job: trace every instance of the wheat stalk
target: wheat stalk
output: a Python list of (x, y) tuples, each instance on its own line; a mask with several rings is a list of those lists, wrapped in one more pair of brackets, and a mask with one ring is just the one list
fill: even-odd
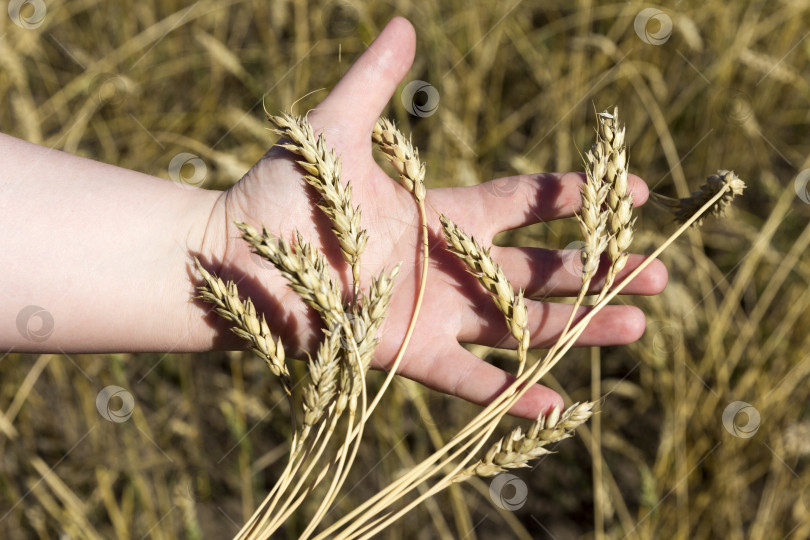
[[(399, 351), (392, 364), (389, 373), (367, 411), (363, 414), (358, 427), (363, 426), (371, 411), (375, 408), (391, 381), (402, 359), (415, 327), (416, 319), (420, 310), (425, 290), (429, 257), (427, 222), (425, 212), (425, 165), (419, 160), (418, 152), (396, 127), (393, 123), (385, 119), (380, 119), (376, 125), (372, 136), (373, 140), (398, 170), (400, 174), (400, 182), (415, 198), (419, 208), (422, 231), (423, 262), (421, 279), (415, 308)], [(323, 504), (301, 537), (307, 537), (315, 528), (325, 514), (326, 508)], [(339, 483), (344, 483), (348, 471), (347, 467)], [(347, 438), (347, 441), (356, 435), (353, 431)], [(352, 461), (357, 450), (355, 445)], [(374, 289), (380, 282), (372, 284)], [(363, 315), (362, 307), (359, 314)], [(370, 309), (374, 309), (370, 303)]]
[[(367, 523), (388, 506), (448, 465), (477, 441), (469, 455), (477, 451), (509, 408), (564, 355), (582, 333), (592, 318), (694, 222), (722, 198), (728, 197), (731, 186), (726, 184), (657, 249), (611, 291), (607, 283), (598, 297), (594, 309), (572, 328), (568, 325), (554, 346), (544, 358), (521, 376), (477, 417), (444, 447), (415, 467), (411, 471), (324, 532), (319, 538), (324, 538), (344, 526), (339, 538), (367, 538), (394, 522), (423, 500), (439, 492), (461, 473), (464, 460), (423, 494), (397, 512), (385, 514), (372, 522)], [(462, 242), (459, 234), (454, 234), (459, 241), (451, 246), (477, 275), (486, 289), (492, 293), (498, 306), (502, 308), (509, 295), (505, 286), (499, 292), (494, 284), (498, 282), (497, 277), (490, 272), (489, 281), (480, 279), (485, 273), (477, 257), (483, 250), (471, 243)], [(622, 201), (626, 201), (624, 207), (631, 208), (632, 202), (620, 183), (617, 187), (616, 177), (622, 175), (626, 182), (626, 174), (617, 166), (612, 173), (611, 190), (614, 194), (616, 204), (609, 211), (608, 217), (615, 217), (614, 231), (618, 234), (625, 230), (633, 231), (631, 218), (622, 207)], [(629, 245), (630, 238), (620, 243), (617, 239), (611, 258), (611, 274), (616, 275), (623, 265), (621, 245)], [(607, 125), (610, 129), (610, 136), (604, 138), (619, 146), (623, 143), (623, 129), (617, 139), (612, 125)], [(622, 159), (623, 152), (604, 153), (618, 160)], [(597, 170), (590, 178), (604, 177), (607, 173)], [(583, 281), (583, 286), (577, 305), (581, 302), (587, 284)], [(605, 210), (594, 204), (593, 209)], [(458, 448), (448, 456), (453, 447)], [(503, 444), (496, 454), (503, 449)], [(436, 463), (445, 456), (443, 461)]]
[[(292, 383), (285, 361), (284, 349), (280, 338), (274, 342), (264, 316), (259, 319), (252, 301), (248, 299), (243, 303), (239, 296), (237, 286), (231, 280), (226, 284), (219, 278), (208, 273), (195, 258), (197, 268), (206, 283), (199, 287), (200, 298), (216, 306), (215, 310), (220, 316), (235, 324), (230, 328), (235, 334), (249, 342), (251, 350), (264, 359), (274, 374), (280, 377), (284, 389), (290, 402), (292, 423), (295, 427), (295, 411), (292, 399)], [(280, 488), (270, 493), (268, 497), (281, 494), (288, 482), (288, 478), (296, 471), (295, 460), (311, 428), (320, 418), (334, 395), (334, 385), (332, 380), (336, 375), (336, 366), (325, 358), (335, 352), (329, 339), (328, 345), (319, 349), (315, 362), (310, 362), (310, 372), (314, 381), (304, 390), (304, 425), (300, 434), (296, 433), (293, 438), (289, 462), (276, 487)], [(335, 408), (341, 411), (346, 405), (345, 400), (339, 401)], [(327, 442), (339, 413), (335, 417), (327, 435)], [(320, 451), (326, 446), (324, 442)], [(252, 519), (246, 526), (251, 525)]]
[[(261, 234), (249, 224), (237, 223), (243, 238), (255, 252), (271, 262), (288, 281), (288, 285), (310, 306), (320, 313), (327, 326), (330, 338), (335, 339), (341, 334), (349, 341), (349, 347), (341, 351), (344, 359), (341, 363), (342, 373), (351, 373), (352, 384), (337, 393), (337, 402), (332, 414), (332, 421), (326, 437), (315, 454), (319, 458), (331, 435), (338, 418), (347, 407), (349, 415), (346, 439), (338, 451), (337, 464), (333, 481), (322, 503), (322, 507), (328, 506), (333, 493), (339, 488), (341, 474), (350, 450), (351, 434), (356, 416), (358, 393), (361, 399), (361, 418), (365, 415), (366, 403), (365, 372), (371, 359), (376, 341), (373, 335), (369, 335), (363, 318), (350, 318), (344, 310), (340, 285), (332, 276), (323, 255), (297, 234), (295, 249), (283, 239), (272, 237), (264, 228)], [(262, 517), (257, 513), (249, 524), (256, 533), (270, 522), (273, 511), (285, 489), (311, 451), (301, 452), (304, 436), (309, 425), (305, 423), (305, 430), (294, 446), (289, 468), (279, 481), (281, 488), (275, 492), (274, 497), (265, 500)], [(338, 374), (337, 370), (331, 369), (323, 375), (331, 376), (332, 380), (320, 379), (308, 387), (312, 405), (318, 405), (322, 402), (320, 392), (331, 388)], [(314, 459), (305, 471), (301, 479), (287, 498), (287, 504), (292, 501), (297, 491), (314, 466)], [(322, 416), (323, 409), (310, 409), (310, 420)], [(326, 348), (320, 348), (328, 357), (332, 348), (327, 339)], [(362, 431), (362, 422), (355, 442), (354, 456)], [(369, 339), (356, 339), (356, 332)]]
[[(430, 488), (399, 511), (387, 514), (368, 524), (371, 519), (405, 494), (443, 469), (454, 459), (470, 447), (474, 440), (479, 440), (472, 452), (476, 451), (492, 431), (491, 424), (497, 422), (526, 392), (534, 384), (554, 366), (573, 345), (589, 323), (599, 312), (700, 217), (714, 205), (730, 188), (726, 186), (704, 205), (680, 227), (674, 232), (638, 266), (599, 301), (581, 320), (559, 339), (553, 355), (550, 350), (541, 362), (535, 364), (519, 377), (448, 443), (414, 468), (408, 473), (368, 500), (328, 529), (319, 538), (325, 538), (341, 527), (346, 527), (337, 538), (368, 538), (396, 521), (421, 502), (449, 486), (454, 476), (463, 469), (463, 461)], [(477, 435), (478, 439), (464, 440)], [(451, 449), (457, 446), (456, 450), (450, 455)], [(447, 455), (442, 462), (437, 461)], [(488, 421), (490, 427), (484, 428)]]
[[(284, 242), (271, 239), (265, 230), (260, 236), (255, 230), (243, 229), (247, 240), (256, 252), (272, 261), (290, 281), (290, 286), (304, 298), (306, 302), (320, 312), (332, 330), (327, 332), (330, 341), (340, 331), (347, 332), (356, 343), (362, 366), (367, 369), (377, 342), (376, 333), (390, 302), (394, 278), (398, 272), (398, 266), (387, 277), (383, 274), (373, 280), (368, 295), (360, 295), (358, 279), (359, 273), (359, 256), (355, 261), (346, 256), (352, 249), (344, 249), (344, 257), (353, 265), (354, 297), (359, 303), (352, 308), (349, 326), (339, 317), (333, 300), (336, 292), (328, 279), (317, 280), (310, 274), (326, 265), (298, 235), (296, 251), (300, 256), (298, 262)], [(342, 468), (348, 453), (344, 450), (353, 439), (356, 443), (348, 462), (350, 466), (357, 451), (363, 424), (389, 384), (403, 356), (414, 327), (424, 294), (428, 264), (427, 228), (424, 204), (424, 166), (419, 160), (415, 149), (409, 147), (407, 162), (411, 164), (403, 169), (403, 178), (410, 178), (409, 174), (419, 175), (410, 181), (419, 206), (423, 232), (423, 258), (422, 278), (414, 312), (403, 343), (386, 380), (371, 405), (366, 409), (365, 400), (359, 423), (353, 430), (349, 425), (345, 442), (339, 451), (337, 471), (327, 494), (303, 536), (307, 536), (320, 520), (345, 479), (349, 467)], [(322, 137), (313, 143), (313, 131), (305, 120), (291, 121), (291, 116), (272, 119), (294, 143), (283, 146), (304, 158), (304, 162), (298, 162), (310, 174), (307, 181), (326, 195), (338, 193), (340, 189), (329, 189), (331, 185), (339, 184), (339, 169), (332, 182), (318, 177), (329, 176), (323, 170), (340, 166), (332, 151), (326, 152)], [(251, 535), (262, 537), (259, 530), (272, 531), (298, 506), (303, 499), (325, 476), (331, 465), (326, 466), (295, 503), (291, 500), (314, 465), (314, 459), (305, 471), (286, 502), (276, 513), (276, 518), (271, 521), (267, 519), (283, 490), (279, 490), (269, 504), (263, 504), (264, 517), (258, 522), (258, 509), (252, 521), (259, 524), (251, 530)], [(339, 197), (332, 196), (332, 202), (320, 205), (333, 221), (336, 234), (346, 230), (346, 220), (341, 221), (339, 215), (351, 209), (350, 194), (348, 190), (339, 205), (334, 203)], [(316, 419), (329, 400), (310, 386), (308, 418)], [(406, 140), (390, 122), (389, 129), (395, 140), (386, 148), (395, 156), (403, 154), (397, 150), (399, 142)], [(313, 365), (318, 369), (322, 362), (317, 359), (330, 358), (331, 348), (327, 343), (321, 347)], [(355, 378), (353, 389), (365, 386), (365, 380)], [(280, 248), (283, 253), (274, 254), (273, 246)], [(343, 392), (338, 390), (338, 400), (342, 399)], [(306, 289), (318, 285), (319, 291)], [(359, 230), (359, 211), (357, 221)]]
[[(611, 288), (618, 274), (625, 267), (628, 257), (627, 251), (632, 243), (635, 221), (632, 215), (633, 211), (632, 194), (629, 190), (627, 152), (625, 144), (626, 128), (619, 121), (618, 107), (614, 107), (613, 112), (604, 111), (596, 115), (597, 120), (596, 139), (587, 157), (586, 171), (589, 176), (598, 176), (600, 184), (608, 188), (605, 206), (608, 239), (607, 249), (610, 266), (607, 271), (604, 284), (594, 303), (598, 303)], [(591, 453), (593, 467), (595, 512), (598, 534), (601, 530), (599, 525), (601, 516), (601, 423), (598, 417), (592, 426)], [(597, 347), (591, 352), (591, 399), (596, 402), (601, 394), (601, 367)], [(592, 277), (583, 270), (583, 284), (573, 310), (566, 326), (566, 331), (573, 320), (576, 310), (583, 301)], [(586, 198), (583, 191), (583, 206)]]
[[(358, 327), (363, 323), (362, 318), (354, 326), (342, 306), (342, 293), (339, 283), (331, 277), (328, 265), (321, 253), (316, 251), (297, 233), (296, 250), (283, 239), (275, 239), (264, 229), (261, 234), (253, 227), (244, 223), (236, 223), (244, 239), (256, 253), (270, 261), (288, 281), (288, 285), (309, 305), (320, 313), (327, 326), (335, 334), (335, 327), (339, 327), (343, 335), (350, 343), (349, 351), (344, 351), (345, 358), (341, 369), (352, 373), (353, 381), (350, 392), (339, 392), (331, 426), (317, 454), (319, 456), (326, 444), (338, 417), (348, 406), (350, 431), (356, 416), (356, 406), (358, 393), (362, 401), (361, 416), (365, 413), (366, 397), (364, 374), (373, 353), (374, 339), (363, 340), (364, 348), (362, 353), (354, 336), (355, 330), (366, 330)], [(279, 481), (280, 488), (273, 497), (265, 500), (267, 510), (260, 520), (257, 514), (243, 529), (246, 533), (248, 525), (255, 531), (260, 529), (270, 518), (270, 513), (277, 503), (291, 479), (310, 452), (301, 453), (304, 436), (298, 437), (298, 445), (294, 442), (288, 469)], [(350, 441), (348, 438), (339, 451), (337, 479), (345, 461)], [(310, 396), (315, 399), (320, 389), (331, 387), (334, 381), (318, 380)], [(323, 411), (311, 410), (310, 418), (320, 416)], [(331, 369), (326, 375), (335, 377), (338, 372)], [(308, 434), (308, 429), (301, 434)]]
[[(322, 196), (319, 206), (331, 220), (345, 259), (351, 265), (354, 286), (351, 304), (343, 305), (341, 286), (332, 278), (324, 257), (298, 234), (294, 246), (245, 224), (237, 224), (250, 248), (274, 264), (295, 292), (325, 320), (324, 340), (307, 364), (311, 380), (303, 395), (303, 428), (294, 435), (291, 457), (280, 480), (241, 532), (239, 538), (268, 538), (331, 471), (334, 477), (302, 538), (310, 537), (331, 506), (355, 458), (366, 421), (396, 371), (413, 330), (424, 292), (428, 259), (425, 207), (425, 168), (411, 142), (389, 120), (379, 119), (371, 137), (397, 171), (400, 184), (412, 194), (420, 210), (423, 246), (422, 277), (416, 308), (394, 364), (370, 407), (366, 406), (365, 375), (378, 342), (377, 333), (390, 301), (399, 267), (372, 280), (368, 295), (359, 289), (360, 257), (368, 237), (360, 227), (359, 210), (352, 206), (351, 189), (340, 182), (340, 161), (304, 119), (287, 115), (271, 118), (279, 133), (292, 141), (281, 145), (302, 158), (298, 162), (307, 174), (306, 179)], [(718, 211), (746, 186), (732, 173), (722, 171), (692, 197), (677, 202), (685, 223), (614, 289), (610, 286), (625, 265), (633, 234), (632, 199), (629, 191), (624, 127), (618, 123), (618, 111), (599, 113), (596, 142), (586, 156), (586, 181), (582, 190), (583, 209), (578, 217), (584, 241), (582, 283), (571, 315), (559, 339), (545, 355), (526, 369), (529, 343), (528, 314), (522, 289), (516, 294), (501, 268), (491, 257), (489, 248), (485, 248), (442, 214), (439, 218), (449, 251), (455, 254), (488, 292), (505, 319), (508, 330), (517, 341), (520, 362), (515, 381), (445, 446), (323, 532), (317, 538), (368, 538), (401, 517), (420, 502), (454, 483), (475, 476), (490, 476), (511, 468), (526, 467), (531, 460), (548, 453), (547, 444), (566, 438), (593, 414), (594, 401), (576, 404), (562, 413), (559, 408), (541, 416), (525, 430), (519, 427), (490, 445), (481, 459), (473, 460), (509, 409), (567, 353), (593, 317), (676, 238), (707, 211)], [(234, 284), (227, 285), (209, 275), (202, 293), (235, 326), (234, 331), (267, 357), (272, 371), (288, 379), (280, 340), (267, 345), (268, 330), (250, 301), (242, 304)], [(573, 315), (582, 303), (603, 252), (607, 252), (611, 266), (593, 309), (573, 327)], [(334, 457), (308, 482), (345, 408), (349, 411), (345, 436)], [(444, 474), (430, 488), (397, 512), (385, 510), (424, 481), (440, 473)], [(358, 392), (363, 403), (357, 412)], [(299, 481), (288, 491), (294, 476)], [(314, 438), (308, 434), (318, 426)]]
[[(361, 418), (360, 425), (364, 424), (370, 413), (376, 406), (391, 382), (402, 360), (415, 328), (417, 318), (420, 311), (426, 287), (429, 262), (429, 251), (427, 221), (425, 207), (426, 190), (425, 185), (425, 165), (419, 160), (418, 152), (390, 120), (381, 118), (375, 125), (372, 135), (372, 139), (400, 173), (399, 182), (414, 196), (419, 210), (422, 233), (422, 263), (420, 283), (414, 310), (400, 348), (380, 389), (366, 412)], [(325, 513), (325, 508), (321, 507), (310, 525), (304, 532), (303, 537), (308, 537)], [(348, 470), (347, 468), (341, 480), (345, 481)]]

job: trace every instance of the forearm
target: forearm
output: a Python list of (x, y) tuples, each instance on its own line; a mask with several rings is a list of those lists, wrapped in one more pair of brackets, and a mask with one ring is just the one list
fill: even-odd
[[(49, 352), (192, 351), (210, 349), (216, 332), (203, 320), (206, 307), (194, 300), (194, 269), (189, 263), (193, 255), (199, 256), (211, 210), (219, 193), (180, 185), (151, 176), (52, 150), (0, 134), (0, 252), (5, 260), (0, 273), (0, 288), (3, 298), (0, 307), (0, 351)], [(28, 306), (39, 306), (43, 311)]]

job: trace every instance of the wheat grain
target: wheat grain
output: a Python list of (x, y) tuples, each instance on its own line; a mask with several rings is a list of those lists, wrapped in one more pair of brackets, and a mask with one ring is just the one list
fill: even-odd
[(581, 251), (582, 273), (582, 283), (585, 290), (597, 271), (601, 254), (607, 249), (609, 240), (607, 230), (609, 214), (603, 208), (610, 188), (603, 180), (607, 165), (606, 160), (602, 157), (598, 158), (590, 152), (586, 155), (589, 165), (586, 169), (586, 180), (582, 187), (581, 198), (582, 202), (581, 211), (577, 216), (584, 244)]

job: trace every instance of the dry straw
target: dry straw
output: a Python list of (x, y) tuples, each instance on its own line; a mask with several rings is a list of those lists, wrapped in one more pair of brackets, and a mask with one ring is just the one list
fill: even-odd
[[(322, 254), (297, 233), (294, 245), (244, 223), (237, 223), (245, 241), (287, 279), (290, 287), (324, 319), (324, 338), (313, 357), (308, 356), (309, 383), (302, 392), (303, 424), (294, 431), (288, 463), (275, 486), (236, 538), (265, 539), (270, 537), (317, 487), (331, 475), (332, 479), (301, 539), (314, 535), (345, 481), (358, 448), (366, 421), (396, 372), (412, 334), (424, 294), (428, 265), (425, 170), (414, 145), (390, 121), (379, 119), (371, 138), (397, 171), (400, 184), (413, 195), (420, 214), (423, 255), (421, 280), (416, 305), (405, 337), (384, 384), (368, 406), (364, 378), (378, 342), (377, 333), (390, 304), (399, 267), (372, 279), (367, 293), (360, 286), (361, 256), (368, 237), (361, 225), (359, 209), (353, 206), (351, 186), (340, 181), (340, 160), (304, 118), (284, 115), (268, 117), (286, 141), (280, 145), (299, 156), (305, 179), (322, 196), (319, 206), (330, 220), (354, 279), (352, 300), (346, 305), (339, 282), (333, 278)], [(719, 213), (746, 185), (732, 173), (723, 170), (693, 195), (672, 205), (682, 226), (614, 288), (615, 277), (625, 267), (633, 235), (632, 196), (629, 190), (625, 130), (615, 110), (597, 114), (596, 142), (585, 157), (586, 179), (582, 189), (582, 210), (578, 217), (584, 243), (581, 287), (559, 340), (541, 358), (529, 363), (528, 311), (522, 289), (518, 293), (486, 249), (444, 215), (439, 217), (448, 250), (455, 254), (488, 293), (504, 317), (506, 329), (517, 342), (518, 365), (515, 381), (440, 449), (316, 536), (320, 538), (368, 538), (384, 529), (427, 498), (473, 476), (489, 477), (512, 468), (528, 467), (531, 461), (548, 453), (547, 445), (567, 438), (594, 413), (595, 401), (574, 404), (564, 411), (555, 408), (524, 429), (518, 428), (485, 446), (509, 409), (568, 352), (594, 316), (605, 306), (662, 251), (708, 211)], [(291, 396), (292, 386), (281, 341), (274, 341), (263, 316), (259, 315), (250, 300), (242, 301), (233, 282), (227, 285), (197, 264), (205, 283), (200, 289), (202, 298), (216, 306), (216, 310), (267, 364)], [(575, 309), (582, 304), (604, 253), (610, 262), (605, 283), (596, 296), (592, 310), (574, 325)], [(348, 410), (341, 440), (331, 445), (344, 411)], [(404, 506), (398, 503), (418, 487), (423, 492)]]
[[(666, 240), (643, 262), (610, 291), (606, 287), (601, 291), (593, 309), (575, 325), (564, 333), (543, 359), (534, 364), (480, 414), (462, 430), (444, 447), (415, 467), (411, 471), (370, 499), (324, 532), (319, 538), (324, 538), (344, 527), (338, 538), (367, 538), (379, 532), (404, 515), (417, 504), (444, 489), (461, 470), (472, 454), (477, 451), (492, 432), (500, 419), (526, 391), (556, 364), (584, 331), (590, 320), (692, 224), (726, 194), (727, 186), (700, 208), (676, 231)], [(392, 514), (388, 508), (410, 491), (449, 466), (451, 462), (466, 452), (469, 456), (420, 496), (400, 510)]]

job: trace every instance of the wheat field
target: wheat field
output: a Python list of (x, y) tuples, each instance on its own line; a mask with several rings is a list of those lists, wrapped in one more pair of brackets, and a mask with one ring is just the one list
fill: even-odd
[[(745, 195), (722, 219), (712, 218), (677, 241), (662, 257), (671, 275), (666, 291), (656, 297), (619, 299), (642, 307), (648, 318), (644, 338), (631, 346), (573, 350), (544, 380), (570, 403), (590, 399), (592, 358), (601, 360), (601, 390), (606, 393), (597, 424), (586, 424), (533, 468), (518, 470), (507, 484), (477, 478), (427, 501), (382, 535), (386, 538), (802, 539), (810, 537), (810, 274), (810, 1), (684, 1), (656, 8), (640, 2), (540, 1), (482, 2), (274, 1), (12, 2), (0, 17), (0, 130), (26, 140), (172, 180), (222, 190), (236, 182), (276, 140), (263, 111), (305, 111), (316, 105), (393, 15), (408, 17), (417, 31), (416, 62), (386, 111), (412, 138), (427, 166), (427, 187), (471, 185), (515, 173), (584, 170), (583, 157), (593, 138), (593, 111), (619, 106), (626, 124), (630, 169), (662, 196), (685, 197), (719, 169), (732, 169), (749, 185)], [(274, 484), (288, 448), (288, 403), (283, 387), (254, 354), (246, 351), (176, 354), (34, 355), (3, 351), (0, 366), (0, 538), (189, 538), (231, 538)], [(429, 453), (481, 409), (397, 378), (367, 426), (356, 465), (326, 522), (337, 520)], [(565, 220), (513, 231), (498, 237), (499, 244), (563, 247), (579, 239), (577, 221)], [(650, 202), (639, 210), (633, 252), (651, 252), (676, 227), (667, 213)], [(277, 537), (298, 537), (314, 509), (303, 505)], [(508, 362), (505, 352), (472, 345), (471, 350), (499, 366)], [(192, 171), (171, 164), (184, 152), (194, 158)], [(370, 386), (382, 384), (384, 373), (371, 372)]]

